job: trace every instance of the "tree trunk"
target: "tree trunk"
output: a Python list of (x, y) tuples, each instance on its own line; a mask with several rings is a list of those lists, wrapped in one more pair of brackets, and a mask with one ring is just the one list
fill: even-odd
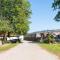
[(9, 31), (7, 37), (10, 37), (10, 33)]
[(3, 46), (4, 42), (2, 39), (2, 44)]
[(3, 39), (4, 43), (7, 43), (7, 33), (5, 33)]

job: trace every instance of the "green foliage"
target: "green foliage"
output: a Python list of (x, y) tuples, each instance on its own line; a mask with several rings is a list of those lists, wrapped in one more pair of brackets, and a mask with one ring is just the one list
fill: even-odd
[(28, 25), (26, 24), (29, 22), (27, 22), (20, 24), (21, 23), (17, 23), (16, 26), (16, 33), (21, 34), (26, 34), (29, 29)]
[(49, 33), (47, 39), (50, 40), (51, 40), (51, 35)]
[(57, 21), (60, 21), (60, 0), (54, 0), (53, 4), (52, 2), (52, 8), (53, 6), (54, 10), (58, 9), (58, 13), (56, 15), (54, 19)]
[(54, 7), (54, 9), (60, 9), (60, 0), (54, 0), (53, 5), (52, 3), (52, 7)]
[(2, 16), (4, 20), (6, 20), (11, 24), (8, 24), (12, 26), (12, 28), (10, 29), (14, 30), (15, 33), (19, 34), (23, 34), (27, 33), (27, 32), (29, 29), (29, 22), (31, 21), (27, 20), (30, 18), (31, 11), (30, 6), (30, 4), (28, 0), (0, 0), (0, 18)]
[(8, 32), (13, 31), (12, 28), (12, 26), (10, 26), (8, 21), (4, 20), (0, 20), (0, 32)]
[(54, 43), (55, 41), (54, 40), (54, 36), (50, 34), (48, 34), (46, 38), (46, 40), (44, 40), (44, 43)]

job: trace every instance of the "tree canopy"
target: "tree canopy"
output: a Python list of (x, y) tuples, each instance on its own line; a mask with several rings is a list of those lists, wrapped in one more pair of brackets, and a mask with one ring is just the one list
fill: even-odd
[(60, 21), (60, 0), (54, 0), (53, 4), (52, 2), (52, 8), (53, 6), (54, 10), (57, 10), (58, 8), (58, 13), (56, 15), (54, 19), (57, 21)]
[(9, 25), (9, 22), (4, 20), (5, 21), (1, 20), (0, 21), (0, 32), (5, 32), (3, 33), (12, 31), (12, 26)]
[[(30, 7), (31, 5), (30, 5), (30, 2), (28, 0), (0, 0), (0, 17), (2, 17), (4, 22), (6, 23), (8, 22), (7, 27), (8, 27), (7, 29), (10, 31), (14, 31), (15, 33), (17, 33), (17, 34), (24, 34), (27, 33), (27, 31), (29, 30), (29, 23), (31, 22), (28, 19), (30, 18), (30, 15), (31, 15), (31, 10)], [(11, 28), (11, 30), (9, 29), (8, 28)], [(2, 25), (3, 28), (3, 25)], [(5, 27), (6, 27), (6, 24)], [(10, 27), (9, 26), (10, 26)], [(12, 26), (12, 27), (11, 27)]]

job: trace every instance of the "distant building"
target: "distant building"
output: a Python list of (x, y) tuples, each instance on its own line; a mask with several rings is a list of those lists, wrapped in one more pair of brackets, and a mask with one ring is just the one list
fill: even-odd
[(37, 41), (37, 40), (43, 38), (41, 39), (45, 39), (45, 38), (48, 33), (53, 35), (55, 37), (58, 35), (60, 35), (60, 29), (56, 29), (58, 30), (49, 30), (41, 31), (30, 33), (28, 33), (27, 36), (26, 34), (24, 39), (26, 40)]

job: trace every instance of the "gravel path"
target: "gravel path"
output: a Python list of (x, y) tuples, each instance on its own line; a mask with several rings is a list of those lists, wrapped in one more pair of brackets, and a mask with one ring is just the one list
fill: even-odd
[(20, 44), (14, 48), (10, 49), (11, 50), (4, 52), (6, 53), (0, 53), (0, 60), (58, 60), (58, 57), (52, 54), (51, 54), (48, 52), (44, 50), (36, 44), (35, 43), (31, 43), (25, 42), (21, 44)]

